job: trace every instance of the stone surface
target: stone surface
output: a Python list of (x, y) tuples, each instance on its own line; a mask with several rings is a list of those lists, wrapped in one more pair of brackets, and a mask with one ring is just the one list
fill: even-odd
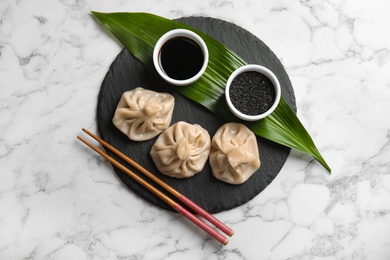
[[(196, 202), (209, 212), (215, 213), (234, 208), (248, 202), (265, 188), (277, 175), (287, 159), (290, 149), (262, 139), (258, 138), (259, 151), (262, 165), (258, 171), (247, 181), (241, 185), (231, 185), (220, 181), (214, 178), (208, 161), (202, 171), (191, 178), (179, 179), (168, 177), (160, 173), (154, 165), (149, 153), (157, 137), (148, 141), (140, 142), (131, 141), (112, 124), (112, 120), (118, 101), (124, 92), (137, 87), (141, 87), (159, 92), (168, 92), (175, 97), (175, 107), (171, 124), (181, 121), (185, 121), (192, 124), (198, 124), (207, 130), (212, 138), (217, 129), (226, 123), (206, 109), (184, 97), (170, 86), (164, 83), (155, 71), (150, 71), (134, 58), (125, 48), (113, 62), (105, 78), (100, 92), (97, 113), (98, 129), (102, 138), (140, 164), (170, 185)], [(271, 50), (260, 40), (245, 30), (233, 24), (218, 19), (197, 17), (192, 17), (179, 20), (205, 32), (216, 39), (224, 39), (223, 43), (235, 51), (248, 62), (264, 65), (272, 69), (280, 80), (283, 96), (295, 109), (295, 101), (294, 92), (287, 74), (279, 60)], [(173, 210), (172, 208), (115, 167), (116, 173), (128, 187), (147, 201), (164, 209)], [(248, 40), (236, 43), (237, 35)]]

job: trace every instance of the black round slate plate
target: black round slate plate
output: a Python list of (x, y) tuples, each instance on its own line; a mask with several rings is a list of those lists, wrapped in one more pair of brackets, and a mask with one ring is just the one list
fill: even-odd
[[(171, 124), (180, 121), (186, 121), (192, 124), (196, 123), (208, 130), (211, 137), (224, 122), (209, 111), (182, 96), (170, 88), (156, 73), (149, 70), (124, 49), (113, 62), (105, 78), (100, 91), (98, 101), (97, 115), (98, 131), (102, 138), (158, 176), (170, 185), (200, 205), (209, 212), (215, 213), (234, 208), (247, 202), (260, 193), (278, 174), (288, 157), (290, 150), (289, 149), (258, 137), (259, 150), (262, 164), (260, 169), (246, 182), (240, 185), (232, 185), (216, 180), (213, 176), (208, 161), (202, 172), (188, 179), (179, 179), (168, 177), (158, 172), (150, 156), (149, 152), (157, 137), (151, 140), (143, 142), (135, 142), (130, 140), (111, 123), (118, 102), (124, 92), (137, 87), (163, 92), (171, 93), (175, 98), (175, 107)], [(249, 32), (231, 23), (217, 19), (201, 17), (188, 17), (177, 20), (202, 31), (223, 43), (243, 58), (246, 62), (263, 65), (271, 69), (277, 76), (281, 84), (283, 98), (296, 110), (294, 92), (287, 74), (284, 68), (277, 57), (264, 43)], [(116, 168), (115, 171), (121, 180), (134, 192), (147, 201), (163, 209), (172, 210), (169, 206)]]

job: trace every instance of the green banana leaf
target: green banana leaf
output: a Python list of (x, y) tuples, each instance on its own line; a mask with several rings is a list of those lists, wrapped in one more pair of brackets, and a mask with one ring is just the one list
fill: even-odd
[[(224, 91), (227, 80), (231, 73), (236, 69), (246, 64), (246, 62), (224, 45), (206, 34), (187, 25), (155, 15), (147, 13), (101, 13), (92, 11), (92, 14), (99, 19), (124, 46), (129, 50), (131, 54), (146, 66), (153, 70), (152, 55), (154, 46), (160, 37), (167, 32), (174, 29), (181, 28), (188, 29), (195, 32), (201, 36), (206, 43), (208, 47), (210, 55), (208, 66), (205, 72), (201, 78), (190, 86), (181, 87), (177, 87), (176, 90), (188, 98), (202, 105), (221, 118), (228, 121), (238, 121), (227, 107), (224, 97)], [(277, 143), (297, 150), (312, 156), (331, 174), (331, 170), (316, 147), (312, 139), (294, 112), (282, 97), (279, 105), (273, 113), (264, 119), (254, 122), (243, 122), (257, 135)]]

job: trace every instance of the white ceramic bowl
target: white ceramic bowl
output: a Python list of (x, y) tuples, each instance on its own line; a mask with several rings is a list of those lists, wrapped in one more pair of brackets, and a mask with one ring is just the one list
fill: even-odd
[[(200, 78), (204, 72), (206, 70), (209, 58), (209, 55), (207, 46), (201, 37), (197, 34), (189, 30), (183, 29), (174, 29), (164, 34), (157, 42), (154, 48), (153, 55), (153, 62), (156, 69), (158, 73), (163, 79), (169, 83), (174, 85), (181, 86), (188, 85), (194, 82)], [(184, 80), (180, 80), (174, 79), (170, 77), (166, 74), (162, 68), (161, 63), (161, 51), (160, 51), (162, 47), (167, 41), (177, 37), (185, 37), (190, 39), (197, 43), (201, 49), (203, 53), (204, 59), (203, 65), (197, 74), (190, 78)]]
[[(281, 94), (280, 84), (277, 78), (272, 71), (265, 67), (259, 65), (251, 64), (239, 68), (232, 73), (229, 78), (226, 85), (225, 91), (225, 95), (228, 106), (232, 113), (239, 118), (246, 121), (256, 121), (264, 118), (269, 115), (274, 111), (278, 104), (280, 100)], [(273, 105), (265, 112), (261, 114), (255, 115), (248, 115), (243, 113), (236, 108), (233, 104), (230, 97), (230, 88), (233, 80), (240, 74), (249, 71), (253, 71), (258, 72), (264, 75), (269, 78), (273, 85), (275, 89), (275, 97)]]

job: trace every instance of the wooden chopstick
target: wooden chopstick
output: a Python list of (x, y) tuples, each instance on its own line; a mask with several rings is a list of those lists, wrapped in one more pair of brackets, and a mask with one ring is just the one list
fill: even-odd
[(113, 152), (118, 156), (123, 159), (139, 171), (159, 185), (179, 200), (193, 210), (212, 224), (223, 232), (229, 236), (232, 236), (235, 232), (194, 202), (176, 190), (150, 172), (133, 160), (109, 144), (99, 137), (87, 130), (86, 128), (81, 129), (90, 136), (100, 143), (106, 148)]
[(214, 238), (218, 241), (224, 245), (227, 245), (229, 241), (223, 236), (202, 221), (183, 207), (178, 203), (174, 201), (163, 193), (134, 173), (121, 164), (98, 148), (93, 145), (81, 137), (79, 135), (77, 138), (106, 159), (116, 167), (125, 173), (129, 176), (147, 189), (181, 214), (187, 218)]

